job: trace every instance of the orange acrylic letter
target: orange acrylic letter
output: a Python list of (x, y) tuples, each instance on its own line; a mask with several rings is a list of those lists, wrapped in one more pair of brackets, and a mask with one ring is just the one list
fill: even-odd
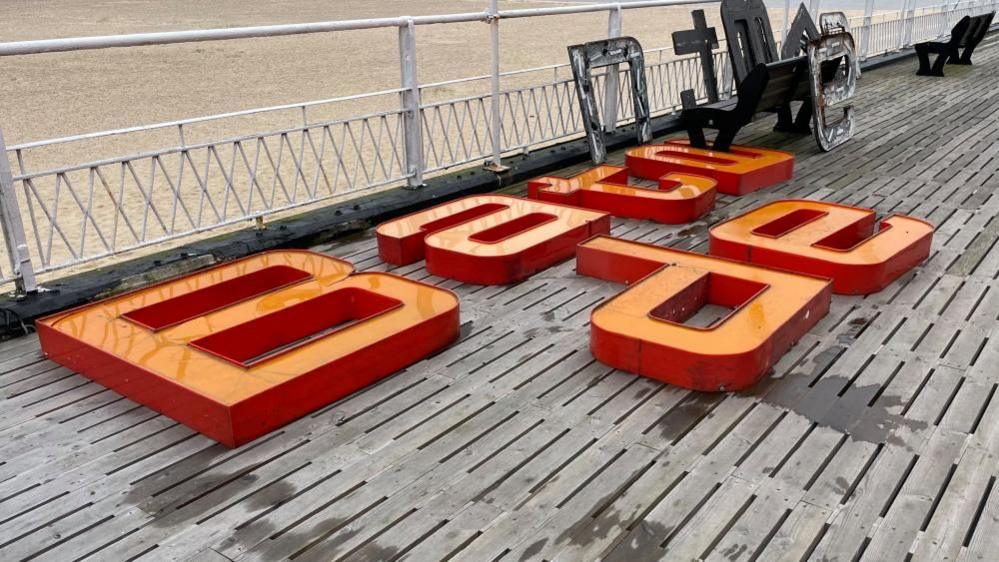
[(841, 294), (867, 294), (879, 291), (929, 256), (934, 226), (924, 221), (906, 216), (892, 216), (882, 220), (876, 232), (876, 214), (873, 210), (809, 200), (780, 200), (760, 207), (712, 228), (710, 232), (710, 253), (718, 256), (831, 278), (834, 292)]
[(376, 230), (381, 260), (391, 264), (403, 265), (426, 259), (427, 270), (435, 275), (468, 283), (488, 285), (513, 283), (524, 279), (541, 270), (573, 256), (578, 243), (595, 234), (610, 232), (609, 215), (580, 208), (539, 202), (510, 196), (482, 195), (463, 198), (381, 224)]
[(684, 173), (710, 177), (718, 182), (717, 188), (719, 192), (732, 195), (743, 195), (791, 179), (793, 173), (794, 155), (780, 151), (744, 146), (732, 146), (730, 152), (719, 152), (691, 147), (683, 142), (670, 141), (660, 145), (646, 145), (626, 150), (626, 166), (634, 176), (655, 180), (667, 173)]
[[(580, 274), (633, 285), (612, 299), (596, 308), (591, 315), (591, 351), (597, 359), (610, 366), (687, 388), (707, 391), (738, 390), (755, 384), (785, 352), (828, 312), (832, 293), (828, 280), (758, 267), (699, 254), (598, 235), (580, 245), (577, 254), (577, 270)], [(725, 317), (705, 327), (686, 324), (706, 304), (732, 309)]]
[(617, 216), (636, 219), (647, 219), (666, 224), (677, 224), (690, 222), (709, 211), (714, 206), (716, 181), (711, 178), (686, 174), (668, 173), (656, 178), (658, 189), (651, 189), (628, 185), (629, 169), (610, 165), (600, 165), (568, 179), (557, 177), (541, 177), (528, 182), (529, 198), (578, 206), (607, 212)]
[(238, 446), (405, 367), (450, 343), (457, 336), (459, 324), (458, 299), (449, 291), (388, 274), (353, 274), (350, 263), (306, 250), (267, 252), (45, 318), (37, 322), (42, 349), (50, 358), (130, 398), (164, 414), (228, 446)]

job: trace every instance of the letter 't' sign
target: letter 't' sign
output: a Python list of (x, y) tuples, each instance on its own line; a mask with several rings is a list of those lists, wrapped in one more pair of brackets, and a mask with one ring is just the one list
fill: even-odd
[(926, 221), (906, 216), (892, 216), (882, 220), (876, 230), (876, 215), (873, 210), (811, 200), (780, 200), (757, 208), (710, 229), (710, 254), (830, 278), (835, 293), (860, 295), (878, 292), (929, 256), (934, 227)]
[[(603, 236), (599, 236), (582, 243), (577, 252), (577, 270), (580, 274), (632, 285), (594, 310), (591, 316), (591, 351), (598, 360), (615, 368), (695, 390), (730, 391), (745, 388), (757, 382), (792, 345), (828, 312), (832, 295), (829, 280), (778, 271), (699, 254)], [(732, 312), (712, 325), (701, 327), (684, 324), (707, 304), (729, 308)]]
[(671, 141), (658, 145), (646, 145), (626, 150), (626, 166), (634, 176), (655, 180), (667, 173), (680, 173), (706, 176), (716, 180), (718, 192), (731, 195), (743, 195), (788, 180), (793, 176), (794, 158), (792, 154), (774, 150), (744, 146), (732, 146), (730, 152), (720, 152), (691, 147), (684, 142)]
[(380, 257), (384, 262), (403, 266), (426, 258), (426, 269), (434, 275), (473, 284), (490, 285), (514, 283), (574, 255), (577, 244), (593, 235), (610, 232), (610, 218), (608, 214), (579, 208), (501, 195), (482, 195), (463, 198), (381, 224), (376, 229)]
[(308, 251), (277, 251), (264, 253), (47, 317), (37, 322), (42, 350), (52, 359), (229, 447), (236, 447), (368, 385), (419, 360), (455, 340), (459, 329), (459, 302), (452, 292), (390, 274), (354, 274), (350, 263)]
[(601, 165), (583, 172), (571, 178), (541, 177), (528, 182), (529, 198), (578, 206), (607, 212), (617, 216), (636, 219), (647, 219), (666, 224), (678, 224), (691, 222), (709, 211), (714, 205), (717, 183), (711, 178), (686, 174), (668, 173), (657, 178), (658, 190), (628, 185), (629, 169), (617, 166)]

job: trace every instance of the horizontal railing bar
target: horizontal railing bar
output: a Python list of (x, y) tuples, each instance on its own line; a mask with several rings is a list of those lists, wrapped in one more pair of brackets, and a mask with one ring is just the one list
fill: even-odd
[(619, 8), (623, 10), (665, 6), (672, 6), (696, 4), (718, 4), (722, 0), (676, 0), (668, 1), (648, 0), (634, 2), (579, 5), (549, 8), (533, 8), (498, 11), (498, 18), (503, 19), (509, 19), (544, 16), (561, 15), (606, 11)]
[(200, 123), (221, 119), (252, 115), (261, 113), (286, 110), (299, 109), (333, 103), (349, 101), (400, 93), (402, 89), (397, 88), (333, 98), (258, 108), (164, 122), (118, 129), (86, 133), (64, 137), (35, 141), (12, 145), (7, 148), (8, 152), (13, 151), (40, 147), (118, 135)]
[(245, 27), (131, 34), (108, 36), (96, 36), (0, 43), (0, 56), (9, 56), (128, 47), (161, 45), (252, 38), (258, 38), (395, 27), (406, 25), (410, 18), (415, 25), (485, 21), (489, 18), (487, 12), (476, 12), (429, 16), (381, 18)]
[[(409, 16), (262, 26), (146, 33), (106, 36), (79, 37), (0, 43), (0, 56), (10, 56), (101, 49), (269, 37), (397, 27), (413, 24), (420, 25), (490, 21), (491, 15), (487, 12), (462, 13), (419, 16)], [(721, 0), (648, 0), (621, 4), (611, 3), (561, 7), (523, 9), (499, 11), (497, 17), (504, 19), (594, 12), (620, 8), (629, 9), (692, 4), (714, 4)]]
[[(459, 104), (467, 102), (483, 100), (489, 98), (492, 94), (487, 92), (463, 97), (422, 104), (419, 109), (433, 109), (449, 105)], [(573, 78), (566, 76), (565, 78), (555, 81), (517, 88), (502, 90), (500, 94), (507, 95), (521, 93), (532, 90), (555, 86), (564, 86), (574, 82)], [(683, 56), (669, 61), (659, 62), (651, 62), (646, 64), (647, 68), (656, 67), (660, 67), (675, 63), (692, 60), (698, 58), (698, 55)], [(725, 50), (712, 51), (715, 55), (728, 53)], [(628, 71), (622, 70), (620, 72), (623, 76)], [(440, 85), (445, 83), (435, 84)]]
[[(476, 81), (490, 79), (491, 75), (487, 74), (475, 76), (448, 80), (423, 84), (419, 86), (421, 90), (436, 87), (447, 86), (456, 84)], [(569, 63), (558, 63), (554, 64), (524, 69), (501, 72), (500, 76), (505, 77), (564, 68), (568, 69), (570, 67)], [(671, 46), (646, 49), (643, 52), (647, 55), (674, 50)], [(726, 39), (723, 37), (718, 39), (720, 44), (725, 44)], [(724, 48), (719, 48), (715, 53), (727, 52)]]
[(107, 159), (57, 168), (28, 173), (22, 173), (13, 177), (14, 181), (28, 180), (46, 176), (77, 171), (149, 158), (199, 150), (209, 147), (232, 144), (269, 137), (301, 132), (308, 130), (361, 122), (391, 116), (398, 116), (404, 114), (403, 110), (392, 110), (343, 119), (319, 122), (293, 127), (234, 137), (188, 145), (182, 145), (124, 156), (115, 157)]

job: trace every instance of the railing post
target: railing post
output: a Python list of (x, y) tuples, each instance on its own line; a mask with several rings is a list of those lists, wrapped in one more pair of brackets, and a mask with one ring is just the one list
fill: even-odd
[(875, 0), (866, 0), (863, 21), (864, 32), (861, 39), (860, 52), (859, 60), (866, 60), (869, 53), (870, 39), (873, 31), (872, 26), (872, 19), (874, 4)]
[(403, 125), (405, 144), (405, 161), (407, 176), (407, 184), (411, 189), (424, 185), (423, 176), (424, 167), (420, 91), (417, 76), (417, 66), (415, 32), (415, 25), (411, 19), (404, 25), (399, 26), (399, 42), (401, 81), (401, 102), (404, 120)]
[(33, 265), (27, 243), (27, 239), (14, 186), (12, 171), (2, 131), (0, 129), (0, 221), (17, 293), (22, 294), (36, 292), (38, 288)]
[(904, 32), (900, 46), (900, 49), (905, 47), (911, 45), (911, 41), (915, 14), (915, 0), (909, 0), (906, 4), (907, 10), (904, 16), (904, 21), (903, 26)]
[(789, 29), (790, 20), (791, 0), (784, 0), (784, 10), (782, 26), (781, 37), (781, 45), (785, 44), (787, 40), (787, 36)]
[(502, 150), (502, 118), (500, 112), (501, 105), (500, 98), (499, 18), (497, 0), (490, 0), (488, 20), (490, 27), (491, 51), (491, 92), (490, 127), (492, 151), (492, 160), (485, 168), (498, 173), (506, 171), (508, 168), (502, 164), (501, 154)]
[(813, 19), (818, 23), (820, 14), (819, 12), (820, 8), (820, 0), (810, 0), (809, 11)]
[[(604, 128), (607, 133), (615, 132), (618, 118), (619, 65), (612, 65), (607, 68), (605, 80), (604, 117)], [(620, 37), (622, 28), (622, 11), (619, 4), (609, 11), (608, 24), (608, 38)]]

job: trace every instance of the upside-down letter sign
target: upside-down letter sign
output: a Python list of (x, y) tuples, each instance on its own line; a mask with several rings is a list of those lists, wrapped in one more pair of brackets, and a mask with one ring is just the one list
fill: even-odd
[(407, 366), (450, 343), (458, 335), (460, 307), (456, 296), (448, 291), (390, 274), (354, 274), (350, 263), (308, 251), (277, 251), (263, 253), (48, 317), (37, 322), (42, 349), (53, 360), (178, 421), (230, 447), (238, 446)]
[(707, 177), (675, 173), (668, 173), (657, 178), (658, 190), (628, 185), (628, 168), (606, 165), (602, 165), (590, 169), (571, 178), (541, 177), (528, 182), (529, 198), (584, 207), (608, 212), (616, 216), (637, 219), (647, 219), (666, 224), (677, 224), (690, 222), (712, 209), (715, 198), (715, 180)]
[(499, 195), (482, 195), (463, 198), (381, 224), (376, 229), (380, 257), (385, 262), (396, 265), (406, 265), (425, 258), (427, 270), (434, 275), (467, 283), (489, 285), (513, 283), (525, 279), (534, 273), (573, 256), (578, 243), (597, 233), (608, 233), (610, 228), (609, 215), (579, 208)]
[(841, 294), (867, 294), (879, 291), (929, 256), (934, 226), (925, 221), (905, 216), (891, 216), (881, 221), (876, 232), (876, 214), (873, 210), (808, 200), (780, 200), (760, 207), (712, 228), (710, 232), (710, 254), (830, 278), (835, 292)]
[[(577, 252), (577, 271), (581, 274), (632, 286), (592, 311), (590, 348), (597, 360), (616, 368), (695, 390), (730, 391), (745, 388), (757, 382), (793, 344), (828, 312), (831, 296), (829, 280), (779, 271), (684, 251), (599, 235), (581, 244)], [(708, 303), (732, 309), (728, 315), (706, 328), (684, 324)]]
[(794, 158), (792, 154), (774, 150), (744, 146), (732, 146), (728, 153), (690, 147), (686, 142), (669, 141), (663, 144), (639, 146), (626, 151), (626, 167), (637, 177), (655, 180), (668, 173), (684, 173), (710, 177), (716, 180), (718, 192), (733, 195), (743, 195), (791, 179), (793, 175)]

